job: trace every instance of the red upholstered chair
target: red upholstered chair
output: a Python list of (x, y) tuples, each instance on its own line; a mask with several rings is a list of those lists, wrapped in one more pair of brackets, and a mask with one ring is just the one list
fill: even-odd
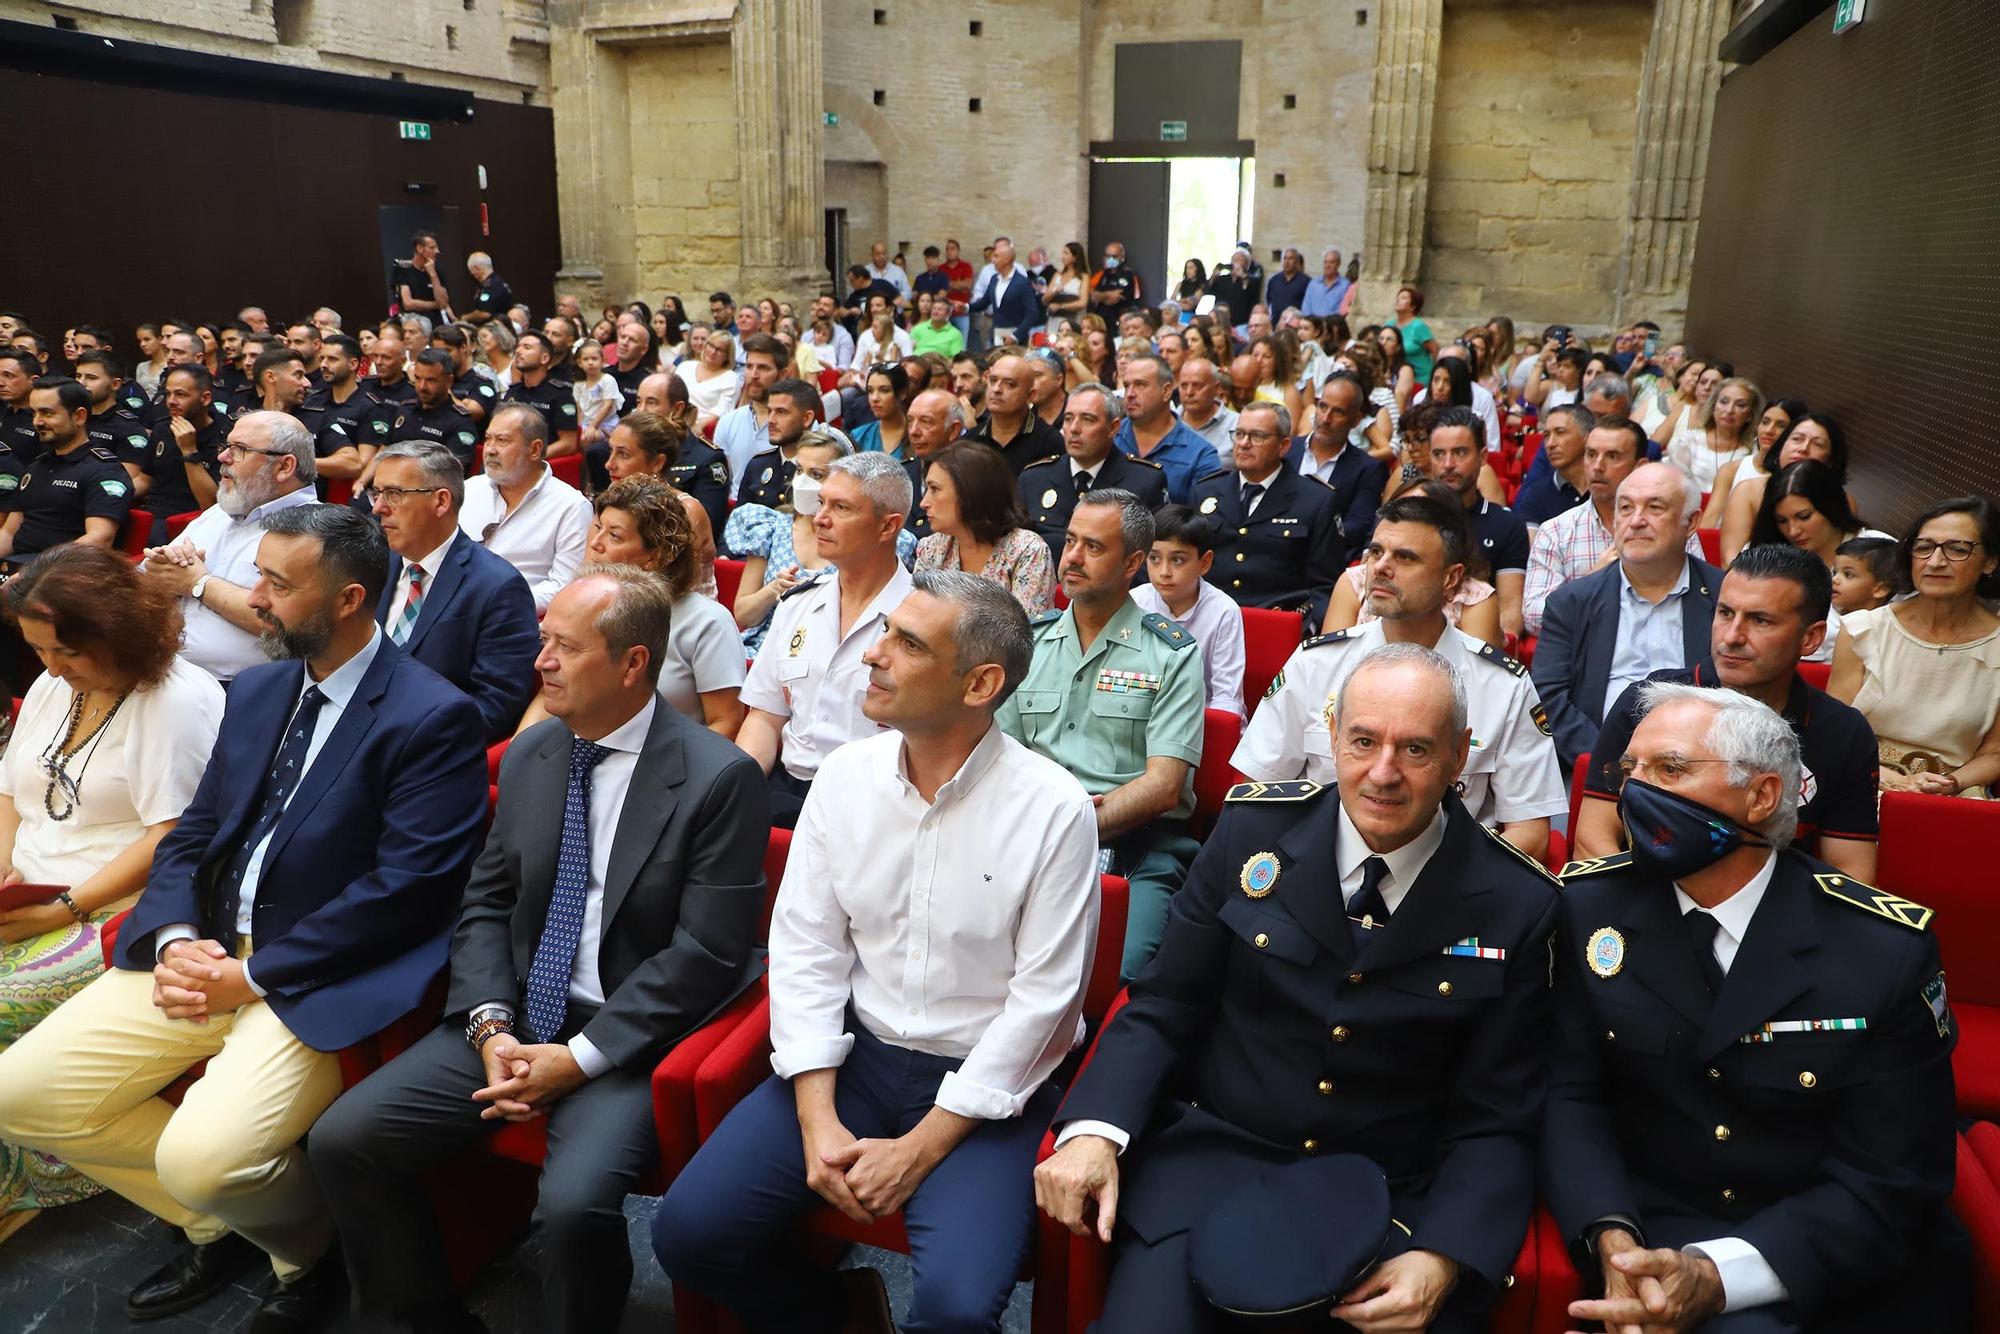
[(1545, 867), (1553, 874), (1559, 874), (1568, 861), (1569, 840), (1563, 831), (1551, 827), (1547, 847), (1542, 859)]
[[(696, 1120), (703, 1139), (714, 1132), (728, 1112), (762, 1082), (770, 1072), (770, 1018), (767, 998), (703, 1063), (694, 1082)], [(1121, 993), (1118, 980), (1129, 892), (1123, 877), (1103, 876), (1100, 926), (1083, 1008), (1086, 1020), (1106, 1016)], [(900, 1214), (862, 1226), (826, 1206), (806, 1214), (800, 1228), (813, 1237), (856, 1242), (905, 1253), (910, 1249)], [(1029, 1277), (1035, 1282), (1033, 1327), (1037, 1334), (1052, 1334), (1061, 1328), (1059, 1299), (1066, 1286), (1061, 1268), (1064, 1250), (1037, 1246)], [(674, 1309), (680, 1334), (717, 1334), (742, 1328), (736, 1321), (682, 1287), (675, 1284)]]
[(1892, 791), (1882, 795), (1878, 887), (1936, 910), (1929, 925), (1937, 940), (1949, 984), (1949, 1002), (1960, 1029), (1953, 1061), (1959, 1113), (1989, 1119), (2000, 1115), (2000, 979), (1991, 962), (2000, 955), (2000, 900), (1990, 875), (1968, 874), (1968, 861), (2000, 843), (2000, 804)]
[(1578, 756), (1572, 767), (1568, 796), (1569, 804), (1568, 816), (1570, 833), (1573, 839), (1583, 802), (1587, 799), (1585, 793), (1590, 758), (1587, 754)]
[(715, 572), (717, 587), (716, 601), (725, 608), (733, 610), (745, 568), (744, 561), (719, 556), (715, 562)]
[(354, 489), (352, 479), (328, 479), (326, 503), (334, 505), (348, 505), (352, 501)]
[(1798, 671), (1801, 677), (1814, 688), (1824, 691), (1830, 678), (1831, 662), (1800, 661), (1798, 665)]
[(1241, 735), (1243, 721), (1230, 711), (1210, 708), (1205, 709), (1202, 760), (1194, 775), (1194, 809), (1192, 823), (1196, 837), (1204, 837), (1220, 816), (1228, 791), (1241, 778), (1229, 763)]
[(548, 458), (547, 462), (553, 475), (573, 487), (581, 489), (583, 482), (583, 457), (580, 453), (570, 454)]
[(711, 418), (700, 426), (699, 433), (703, 439), (712, 443), (718, 419)]
[(1537, 637), (1532, 635), (1516, 636), (1510, 634), (1506, 636), (1505, 651), (1525, 666), (1531, 667), (1537, 643)]
[(1253, 713), (1271, 684), (1302, 639), (1304, 617), (1300, 613), (1247, 607), (1242, 610), (1245, 640), (1244, 702), (1248, 711)]
[(490, 785), (497, 785), (502, 761), (511, 741), (511, 737), (498, 742), (487, 749), (487, 759)]
[(2000, 1330), (2000, 1127), (1989, 1121), (1977, 1121), (1957, 1139), (1957, 1178), (1951, 1206), (1970, 1234), (1974, 1256), (1976, 1328), (1983, 1331)]
[(1721, 564), (1721, 537), (1719, 528), (1698, 528), (1697, 532), (1701, 547), (1703, 559), (1713, 566)]
[(10, 699), (9, 714), (9, 722), (10, 726), (18, 722), (18, 717), (24, 702), (24, 697), (13, 695)]
[(149, 542), (152, 516), (148, 511), (135, 507), (130, 512), (121, 526), (118, 537), (119, 548), (135, 562), (142, 559)]
[(166, 520), (167, 537), (169, 542), (178, 537), (181, 533), (195, 518), (199, 517), (199, 511), (193, 511), (169, 516)]

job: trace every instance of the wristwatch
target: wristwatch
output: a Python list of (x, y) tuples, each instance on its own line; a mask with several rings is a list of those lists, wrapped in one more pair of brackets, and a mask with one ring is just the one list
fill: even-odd
[(189, 590), (189, 596), (197, 603), (201, 602), (207, 585), (212, 575), (205, 573), (196, 580)]
[(476, 1054), (481, 1052), (485, 1041), (502, 1032), (512, 1033), (513, 1029), (512, 1015), (507, 1006), (489, 1002), (475, 1007), (469, 1014), (464, 1036)]

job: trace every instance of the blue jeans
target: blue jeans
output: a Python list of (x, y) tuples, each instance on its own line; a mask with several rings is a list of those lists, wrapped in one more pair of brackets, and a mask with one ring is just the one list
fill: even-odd
[[(801, 1132), (791, 1083), (773, 1075), (737, 1106), (676, 1180), (654, 1216), (654, 1253), (670, 1278), (728, 1307), (756, 1332), (838, 1331), (844, 1319), (844, 1302), (832, 1274), (801, 1259), (786, 1242), (795, 1219), (823, 1202), (806, 1183)], [(999, 1329), (999, 1321), (1032, 1241), (1034, 1159), (1041, 1138), (1060, 1100), (1060, 1090), (1050, 1081), (1031, 1098), (1022, 1117), (983, 1124), (929, 1174), (903, 1208), (914, 1273), (912, 1306), (901, 1328), (909, 1334), (981, 1334)], [(860, 1139), (905, 1135), (930, 1111), (943, 1076), (962, 1062), (889, 1045), (870, 1035), (849, 1017), (856, 1041), (838, 1076), (834, 1102), (842, 1123)]]

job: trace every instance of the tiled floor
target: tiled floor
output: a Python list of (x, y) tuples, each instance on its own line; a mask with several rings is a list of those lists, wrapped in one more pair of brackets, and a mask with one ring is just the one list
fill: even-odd
[[(42, 1215), (0, 1247), (0, 1334), (84, 1334), (140, 1328), (155, 1334), (195, 1334), (246, 1330), (268, 1276), (252, 1274), (198, 1310), (141, 1326), (130, 1326), (123, 1312), (124, 1293), (163, 1261), (171, 1239), (167, 1228), (116, 1196), (105, 1195)], [(476, 1279), (469, 1295), (473, 1306), (495, 1334), (545, 1334), (531, 1241), (523, 1241)], [(626, 1204), (635, 1276), (622, 1329), (629, 1334), (663, 1334), (674, 1329), (670, 1287), (650, 1255), (649, 1232), (654, 1199), (634, 1196)], [(910, 1271), (904, 1257), (858, 1248), (848, 1262), (882, 1269), (897, 1312), (907, 1310)], [(1028, 1288), (1017, 1287), (1002, 1326), (1007, 1334), (1027, 1334)]]

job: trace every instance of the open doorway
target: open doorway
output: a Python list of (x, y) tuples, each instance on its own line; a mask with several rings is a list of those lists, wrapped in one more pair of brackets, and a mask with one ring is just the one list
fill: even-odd
[(1198, 257), (1208, 269), (1231, 253), (1237, 240), (1248, 235), (1254, 204), (1255, 157), (1099, 157), (1091, 162), (1090, 249), (1094, 259), (1112, 239), (1122, 242), (1152, 306), (1169, 298), (1179, 285), (1184, 263)]

